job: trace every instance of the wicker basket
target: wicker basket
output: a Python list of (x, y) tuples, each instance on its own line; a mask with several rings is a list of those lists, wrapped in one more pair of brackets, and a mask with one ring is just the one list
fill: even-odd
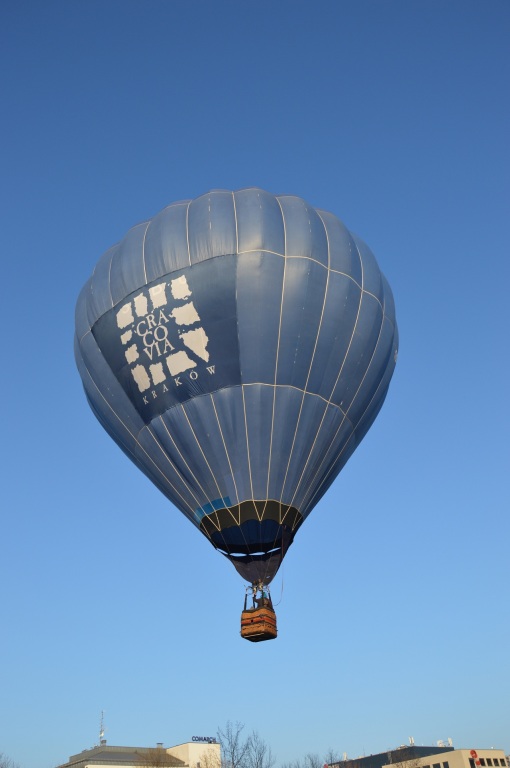
[(277, 631), (276, 614), (270, 607), (262, 607), (249, 610), (243, 610), (241, 617), (241, 636), (246, 639), (252, 642), (258, 642), (277, 638)]

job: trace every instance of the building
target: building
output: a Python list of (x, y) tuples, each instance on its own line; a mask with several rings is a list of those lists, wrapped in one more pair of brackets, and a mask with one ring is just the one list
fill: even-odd
[(396, 749), (385, 752), (353, 759), (347, 759), (331, 764), (329, 768), (509, 768), (504, 751), (495, 749), (456, 749), (452, 746), (418, 746), (411, 742), (410, 746), (402, 746)]
[(70, 757), (67, 763), (60, 765), (58, 768), (157, 768), (164, 766), (171, 768), (220, 768), (220, 745), (212, 737), (193, 737), (192, 741), (168, 748), (159, 743), (154, 747), (124, 747), (108, 745), (103, 738), (98, 745)]
[(452, 746), (447, 747), (439, 746), (434, 747), (418, 746), (412, 744), (409, 746), (402, 746), (392, 750), (367, 756), (359, 757), (352, 759), (347, 759), (331, 764), (330, 768), (382, 768), (387, 765), (401, 764), (405, 762), (413, 761), (436, 754), (444, 753), (446, 751), (454, 751)]
[(508, 768), (506, 757), (503, 750), (489, 749), (453, 749), (453, 750), (422, 757), (417, 764), (415, 768), (478, 768), (482, 767), (497, 768)]

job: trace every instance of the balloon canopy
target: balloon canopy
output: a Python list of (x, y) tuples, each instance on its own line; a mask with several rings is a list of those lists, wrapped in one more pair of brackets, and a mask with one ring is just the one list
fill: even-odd
[(137, 225), (101, 258), (77, 302), (75, 356), (89, 404), (102, 425), (120, 447), (178, 509), (232, 562), (241, 576), (250, 582), (270, 583), (302, 523), (337, 476), (373, 422), (385, 399), (397, 356), (397, 330), (392, 293), (369, 248), (330, 213), (315, 209), (297, 196), (275, 196), (254, 187), (235, 192), (216, 190), (191, 201), (174, 202), (149, 221)]

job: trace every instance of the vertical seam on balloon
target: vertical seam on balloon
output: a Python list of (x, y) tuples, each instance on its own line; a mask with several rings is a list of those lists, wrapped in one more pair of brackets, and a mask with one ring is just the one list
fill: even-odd
[[(108, 286), (110, 295), (111, 305), (113, 309), (114, 304), (112, 288), (111, 287), (111, 274), (113, 258), (114, 250), (113, 248), (111, 249), (112, 253), (111, 254), (109, 267), (108, 274)], [(94, 271), (95, 273), (95, 268)]]
[[(273, 397), (271, 424), (270, 444), (268, 462), (266, 491), (264, 505), (260, 519), (263, 519), (267, 505), (270, 481), (272, 456), (272, 449), (275, 419), (275, 411), (277, 384), (279, 353), (283, 312), (283, 308), (287, 262), (287, 238), (285, 217), (282, 206), (278, 198), (276, 198), (281, 213), (284, 236), (284, 264), (282, 282), (282, 288), (280, 310), (276, 355), (274, 376)], [(266, 563), (264, 575), (264, 580), (266, 579), (269, 565)], [(281, 529), (281, 497), (280, 500), (280, 507), (279, 520)], [(278, 530), (273, 543), (277, 542)]]
[[(302, 390), (302, 395), (300, 407), (294, 433), (291, 449), (289, 453), (288, 461), (281, 493), (281, 500), (282, 502), (293, 452), (295, 444), (305, 398), (307, 391), (308, 384), (314, 361), (325, 312), (325, 307), (327, 299), (329, 287), (330, 248), (330, 243), (326, 227), (322, 217), (318, 214), (323, 226), (326, 238), (328, 250), (328, 269), (320, 320), (318, 328), (313, 351), (306, 380), (304, 389)], [(311, 453), (309, 453), (305, 466), (309, 461)], [(294, 492), (291, 504), (293, 503), (295, 496)]]
[(236, 208), (235, 195), (233, 191), (232, 193), (232, 197), (234, 216), (236, 232), (236, 255), (239, 255), (239, 248), (238, 227), (237, 212)]
[(148, 283), (145, 256), (145, 245), (146, 235), (151, 222), (151, 220), (149, 220), (145, 229), (143, 237), (142, 246), (142, 259), (145, 283)]
[(385, 314), (384, 316), (391, 326), (393, 330), (393, 333), (395, 333), (396, 323), (390, 316)]
[(284, 265), (282, 283), (282, 289), (278, 333), (275, 364), (273, 394), (273, 398), (270, 441), (268, 463), (268, 470), (266, 489), (266, 499), (262, 513), (263, 518), (267, 502), (267, 498), (269, 494), (269, 488), (271, 471), (272, 451), (273, 435), (274, 431), (275, 413), (276, 389), (278, 370), (279, 352), (281, 333), (285, 288), (285, 284), (287, 261), (287, 241), (285, 217), (280, 201), (276, 198), (281, 212), (284, 234)]
[[(378, 339), (373, 351), (371, 359), (369, 364), (347, 411), (344, 418), (348, 418), (348, 413), (362, 386), (363, 382), (367, 375), (373, 360), (382, 335), (382, 331), (384, 324), (384, 308), (383, 308), (381, 324), (379, 331)], [(367, 412), (370, 408), (379, 391), (382, 380), (382, 377), (375, 392), (371, 398), (367, 406), (355, 424), (349, 419), (352, 426), (352, 432), (338, 456), (338, 458), (341, 456), (351, 439), (355, 434), (356, 429)], [(337, 463), (335, 463), (321, 481), (319, 485), (314, 490), (307, 504), (311, 503), (314, 498), (320, 491), (327, 479), (330, 475)], [(324, 461), (334, 443), (334, 439), (323, 459)], [(335, 434), (335, 439), (341, 426), (341, 424)], [(304, 497), (309, 493), (309, 489)], [(386, 372), (387, 367), (384, 372)], [(393, 339), (392, 344), (393, 347)]]
[[(189, 508), (193, 514), (193, 510), (191, 506), (174, 486), (161, 469), (147, 452), (140, 442), (135, 434), (131, 431), (127, 425), (114, 410), (108, 401), (104, 396), (94, 379), (89, 369), (85, 366), (91, 382), (96, 387), (97, 391), (113, 414), (131, 436), (140, 449), (154, 466), (157, 471), (161, 474), (163, 478)], [(136, 456), (132, 453), (133, 457)]]
[(243, 407), (245, 426), (246, 442), (247, 450), (248, 466), (250, 483), (251, 493), (251, 499), (253, 502), (255, 512), (257, 513), (257, 509), (255, 504), (254, 497), (253, 483), (251, 466), (251, 462), (249, 440), (248, 424), (247, 423), (246, 407), (244, 390), (244, 386), (242, 383), (241, 387), (243, 403)]
[[(301, 484), (312, 455), (328, 411), (328, 407), (343, 370), (347, 358), (352, 345), (361, 311), (363, 295), (364, 276), (363, 263), (358, 249), (356, 243), (352, 240), (360, 259), (362, 280), (362, 285), (360, 293), (360, 297), (356, 319), (349, 343), (337, 377), (329, 395), (328, 404), (325, 409), (311, 447), (308, 458), (303, 469), (299, 480), (295, 488), (291, 503), (293, 504)], [(344, 423), (347, 411), (345, 412), (337, 431), (326, 452), (327, 456), (336, 436)], [(308, 491), (306, 491), (303, 497), (303, 503), (299, 506), (304, 506), (304, 500)], [(315, 479), (319, 470), (318, 469), (314, 476)]]
[[(241, 391), (242, 395), (246, 442), (249, 475), (251, 494), (251, 499), (253, 503), (255, 513), (257, 514), (257, 508), (254, 499), (253, 482), (251, 466), (248, 425), (247, 422), (246, 406), (244, 388), (245, 385), (242, 382), (242, 370), (240, 370), (241, 378)], [(236, 254), (239, 258), (239, 242), (238, 223), (237, 210), (234, 191), (232, 194), (236, 231)], [(236, 280), (236, 318), (237, 334), (239, 354), (240, 355), (239, 325), (237, 315), (237, 293), (238, 259), (237, 257), (235, 262)]]
[(200, 444), (200, 442), (193, 428), (190, 420), (187, 414), (183, 403), (181, 407), (190, 429), (202, 455), (207, 466), (211, 474), (213, 480), (216, 485), (218, 492), (220, 498), (221, 496), (221, 490), (218, 483), (215, 475)]
[[(79, 347), (82, 343), (86, 336), (93, 333), (92, 332), (91, 328), (88, 328), (82, 336), (80, 337), (77, 336)], [(88, 369), (84, 362), (85, 367), (88, 373)], [(81, 358), (84, 363), (82, 354)]]
[(191, 204), (191, 200), (187, 205), (186, 212), (186, 235), (188, 254), (189, 262), (190, 267), (191, 265), (191, 254), (190, 250), (189, 233), (189, 209)]

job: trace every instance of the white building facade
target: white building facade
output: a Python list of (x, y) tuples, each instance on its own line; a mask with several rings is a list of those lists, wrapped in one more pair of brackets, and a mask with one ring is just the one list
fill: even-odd
[[(505, 752), (503, 750), (491, 749), (470, 749), (452, 749), (427, 756), (422, 756), (409, 760), (405, 760), (398, 763), (399, 767), (406, 768), (508, 768)], [(393, 759), (392, 763), (388, 763), (382, 768), (395, 768), (395, 760)]]
[(84, 750), (80, 753), (70, 756), (69, 761), (57, 768), (148, 768), (163, 766), (171, 768), (221, 768), (220, 744), (210, 737), (194, 737), (192, 741), (172, 747), (164, 747), (161, 742), (153, 747), (124, 747), (108, 745), (105, 740), (93, 748)]

